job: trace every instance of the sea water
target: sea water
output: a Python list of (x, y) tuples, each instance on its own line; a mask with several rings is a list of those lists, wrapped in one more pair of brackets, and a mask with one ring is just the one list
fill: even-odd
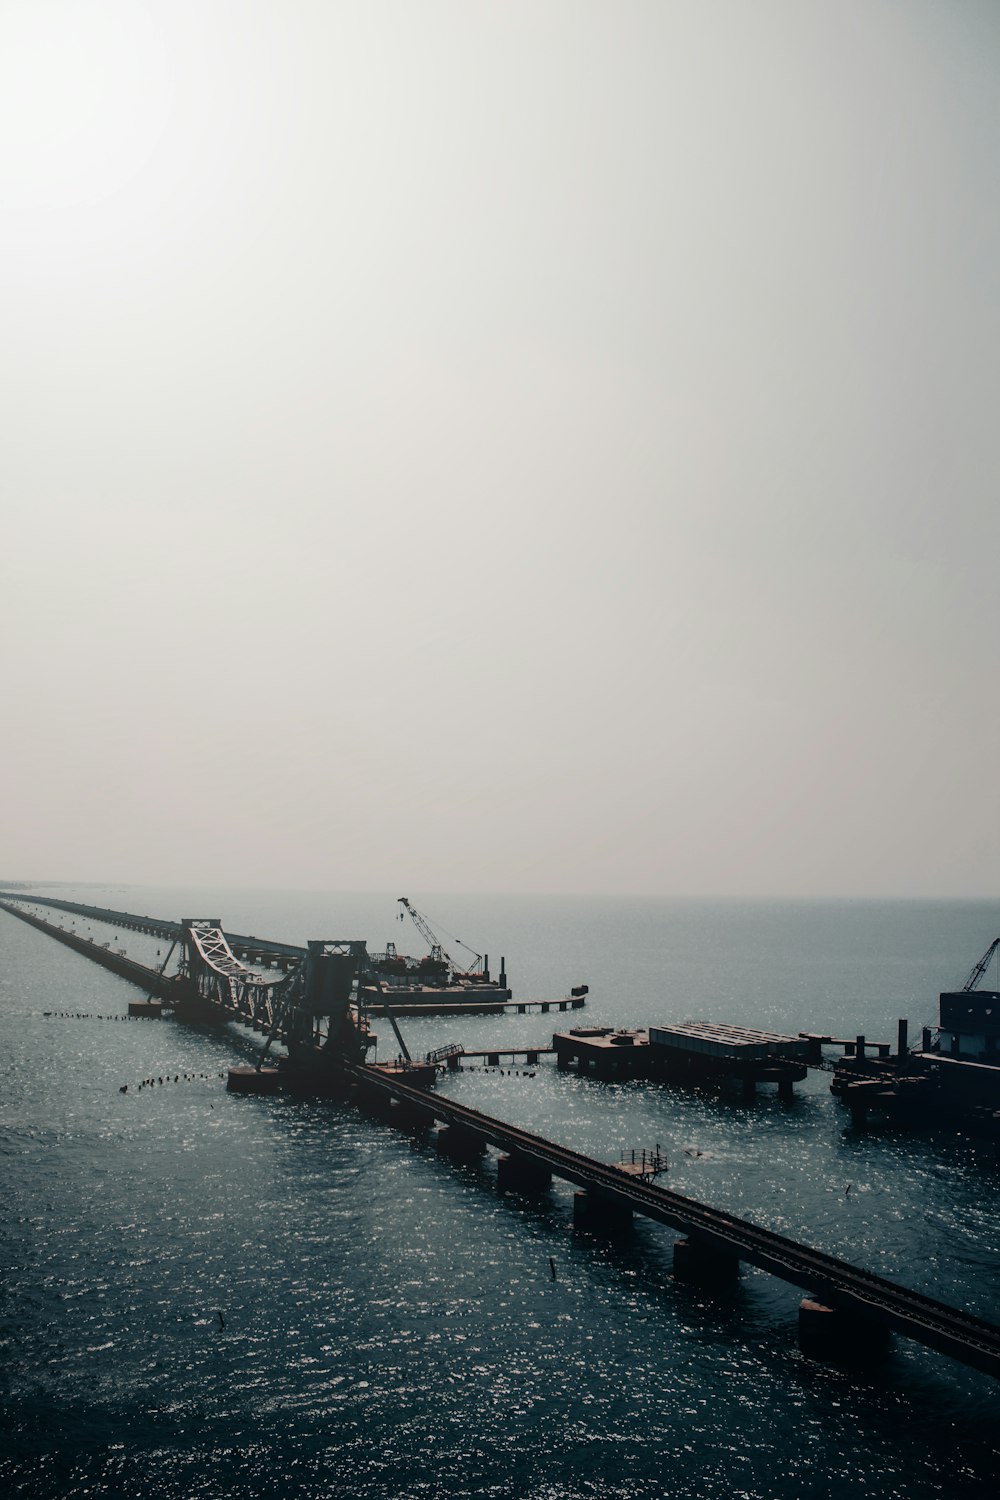
[[(747, 1267), (735, 1289), (715, 1295), (672, 1280), (672, 1231), (641, 1220), (629, 1240), (610, 1243), (572, 1230), (572, 1189), (559, 1182), (541, 1198), (497, 1197), (494, 1166), (457, 1167), (417, 1140), (336, 1103), (228, 1096), (226, 1068), (254, 1057), (262, 1039), (235, 1025), (206, 1029), (123, 1019), (135, 990), (81, 956), (0, 912), (0, 1102), (3, 1400), (0, 1483), (13, 1496), (539, 1497), (975, 1496), (996, 1493), (998, 1384), (899, 1337), (881, 1369), (865, 1376), (805, 1361), (796, 1348), (798, 1290)], [(403, 1020), (413, 1055), (450, 1041), (473, 1048), (545, 1045), (553, 1029), (588, 1022), (628, 1026), (694, 1018), (894, 1041), (897, 1016), (918, 1027), (936, 1018), (938, 990), (958, 987), (997, 931), (997, 909), (986, 903), (754, 902), (459, 895), (414, 900), (489, 959), (494, 974), (503, 954), (515, 998), (556, 999), (583, 981), (591, 987), (585, 1012)], [(670, 1162), (667, 1185), (998, 1322), (1000, 1171), (988, 1146), (964, 1136), (853, 1131), (823, 1072), (812, 1072), (789, 1105), (765, 1088), (750, 1105), (732, 1091), (581, 1079), (543, 1058), (536, 1067), (466, 1068), (441, 1080), (440, 1092), (602, 1159), (658, 1145)], [(346, 936), (421, 951), (390, 895), (65, 887), (45, 893), (157, 916), (220, 916), (229, 930), (287, 941)], [(112, 944), (155, 963), (157, 940), (120, 932)], [(398, 1051), (383, 1021), (380, 1056)]]

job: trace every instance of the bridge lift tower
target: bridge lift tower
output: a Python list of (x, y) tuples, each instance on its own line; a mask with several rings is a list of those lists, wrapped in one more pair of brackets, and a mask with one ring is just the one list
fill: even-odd
[(367, 946), (362, 940), (311, 940), (302, 959), (291, 972), (274, 981), (236, 958), (218, 919), (183, 918), (181, 922), (183, 949), (178, 1010), (192, 1019), (233, 1019), (268, 1033), (265, 1054), (276, 1037), (287, 1045), (290, 1054), (306, 1049), (355, 1061), (363, 1057), (368, 1044), (358, 1014), (351, 1006), (359, 973), (367, 966)]
[[(286, 1045), (290, 1065), (307, 1073), (333, 1073), (343, 1064), (364, 1062), (367, 1051), (375, 1044), (360, 997), (363, 982), (382, 988), (371, 966), (364, 940), (310, 940), (300, 963), (290, 972), (275, 981), (257, 972), (234, 956), (219, 919), (183, 918), (181, 925), (183, 944), (177, 1010), (191, 1020), (234, 1019), (267, 1034), (256, 1068), (260, 1071), (275, 1039)], [(411, 1058), (393, 1016), (389, 1015), (403, 1058)]]

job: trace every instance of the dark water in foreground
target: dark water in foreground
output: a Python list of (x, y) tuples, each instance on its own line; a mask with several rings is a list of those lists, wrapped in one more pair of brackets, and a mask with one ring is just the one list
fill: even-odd
[[(542, 1202), (496, 1197), (492, 1166), (467, 1170), (341, 1105), (227, 1097), (220, 1074), (255, 1044), (236, 1027), (205, 1033), (167, 1022), (117, 1022), (134, 991), (84, 959), (0, 912), (0, 1101), (3, 1413), (0, 1484), (15, 1496), (435, 1496), (556, 1497), (975, 1496), (996, 1493), (998, 1385), (900, 1340), (880, 1376), (868, 1379), (809, 1364), (796, 1351), (797, 1290), (749, 1270), (734, 1293), (717, 1299), (672, 1282), (669, 1231), (640, 1222), (632, 1242), (615, 1247), (571, 1232), (570, 1190), (558, 1184)], [(961, 1139), (852, 1134), (821, 1073), (799, 1088), (795, 1103), (579, 1080), (542, 1063), (533, 1078), (468, 1070), (440, 1086), (465, 1101), (603, 1158), (658, 1142), (672, 1159), (668, 1184), (1000, 1321), (1000, 1173), (985, 1148)], [(586, 1019), (628, 1024), (693, 1017), (890, 1038), (898, 1014), (916, 1026), (935, 1017), (937, 990), (959, 985), (998, 927), (994, 907), (976, 903), (790, 904), (464, 898), (428, 898), (429, 909), (497, 959), (504, 951), (517, 996), (555, 997), (583, 979), (593, 987)], [(416, 946), (392, 920), (392, 898), (121, 889), (77, 892), (79, 899), (168, 916), (221, 914), (229, 928), (279, 938), (355, 936)], [(512, 1017), (404, 1023), (414, 1053), (453, 1039), (472, 1046), (540, 1042), (569, 1018)], [(156, 945), (132, 935), (120, 945), (148, 960)], [(172, 1081), (135, 1093), (149, 1075)]]

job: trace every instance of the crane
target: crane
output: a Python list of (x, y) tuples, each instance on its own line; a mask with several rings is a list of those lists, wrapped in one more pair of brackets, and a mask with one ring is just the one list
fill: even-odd
[(996, 938), (989, 947), (973, 969), (962, 989), (962, 993), (974, 991), (985, 973), (994, 954), (1000, 947), (1000, 938)]
[(446, 963), (453, 972), (464, 975), (472, 975), (480, 971), (483, 956), (455, 937), (455, 942), (473, 956), (473, 964), (465, 968), (457, 965), (450, 955), (443, 947), (437, 935), (423, 914), (405, 897), (398, 898), (398, 902), (409, 915), (421, 936), (429, 947), (432, 961)]

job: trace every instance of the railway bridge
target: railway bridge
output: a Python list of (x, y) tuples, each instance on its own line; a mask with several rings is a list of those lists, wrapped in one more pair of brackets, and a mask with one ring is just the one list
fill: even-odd
[(490, 1147), (498, 1151), (498, 1187), (534, 1193), (547, 1188), (554, 1176), (575, 1185), (574, 1220), (577, 1226), (599, 1230), (622, 1230), (636, 1214), (678, 1230), (685, 1237), (674, 1246), (674, 1271), (680, 1278), (717, 1284), (737, 1277), (740, 1263), (752, 1265), (811, 1293), (800, 1310), (800, 1337), (807, 1352), (871, 1353), (888, 1331), (898, 1333), (994, 1376), (1000, 1376), (1000, 1326), (908, 1289), (840, 1259), (610, 1165), (458, 1103), (413, 1087), (402, 1077), (387, 1077), (372, 1067), (354, 1066), (348, 1070), (362, 1099), (381, 1098), (389, 1107), (388, 1118), (403, 1127), (438, 1124), (440, 1148), (459, 1159), (474, 1160)]
[[(681, 1232), (673, 1257), (676, 1276), (716, 1284), (735, 1279), (743, 1262), (809, 1292), (800, 1307), (799, 1333), (803, 1351), (821, 1358), (871, 1354), (893, 1331), (990, 1375), (1000, 1378), (1000, 1327), (793, 1240), (461, 1104), (417, 1087), (436, 1076), (436, 1064), (413, 1065), (396, 1027), (403, 1063), (387, 1068), (365, 1063), (372, 1040), (360, 1000), (361, 982), (371, 983), (366, 944), (356, 940), (321, 940), (291, 951), (299, 961), (279, 979), (262, 976), (234, 952), (242, 940), (227, 936), (218, 920), (187, 918), (173, 924), (65, 902), (0, 891), (0, 907), (171, 1003), (178, 1018), (241, 1022), (267, 1034), (257, 1067), (259, 1073), (275, 1039), (285, 1045), (287, 1057), (276, 1074), (291, 1084), (354, 1097), (359, 1104), (407, 1130), (437, 1127), (439, 1148), (457, 1160), (476, 1161), (490, 1149), (498, 1151), (497, 1180), (500, 1191), (541, 1192), (557, 1177), (575, 1186), (574, 1223), (597, 1232), (620, 1232), (637, 1214)], [(38, 903), (171, 940), (182, 948), (178, 973), (152, 969), (49, 921), (30, 908)], [(275, 953), (281, 947), (267, 942), (254, 951)]]
[[(381, 991), (380, 978), (370, 965), (365, 941), (342, 939), (311, 940), (304, 948), (225, 933), (219, 918), (184, 918), (173, 922), (60, 900), (2, 892), (0, 907), (141, 987), (175, 1012), (178, 1019), (193, 1022), (237, 1021), (267, 1036), (256, 1068), (259, 1073), (275, 1041), (287, 1048), (289, 1064), (318, 1084), (325, 1074), (338, 1074), (345, 1062), (362, 1060), (374, 1042), (360, 998), (361, 985)], [(31, 908), (38, 904), (128, 931), (137, 931), (170, 943), (160, 969), (153, 969), (75, 929), (46, 920)], [(262, 974), (259, 968), (276, 959), (283, 959), (281, 975)], [(409, 1062), (409, 1053), (393, 1016), (388, 1014), (402, 1055)], [(176, 970), (169, 968), (176, 952)]]

